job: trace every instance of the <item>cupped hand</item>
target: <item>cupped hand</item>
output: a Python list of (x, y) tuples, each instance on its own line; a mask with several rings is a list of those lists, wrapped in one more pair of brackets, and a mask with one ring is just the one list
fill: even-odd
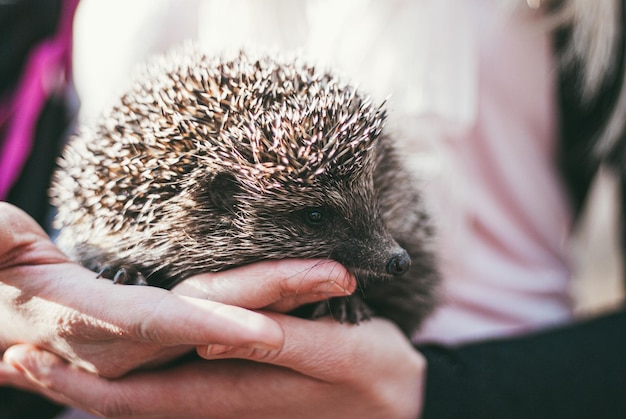
[[(57, 354), (76, 366), (104, 377), (118, 377), (141, 366), (156, 365), (172, 359), (198, 346), (276, 349), (282, 347), (284, 338), (283, 330), (276, 321), (252, 310), (269, 306), (276, 310), (288, 310), (302, 303), (315, 301), (332, 296), (349, 294), (355, 287), (354, 278), (341, 266), (333, 262), (291, 260), (276, 262), (264, 262), (216, 274), (204, 274), (187, 280), (171, 292), (153, 287), (117, 286), (106, 280), (99, 280), (94, 273), (70, 261), (48, 238), (44, 231), (29, 217), (16, 207), (0, 202), (0, 325), (0, 350), (19, 343), (32, 344)], [(10, 365), (0, 364), (0, 383), (25, 386), (26, 382)]]
[(206, 350), (199, 348), (198, 352), (213, 360), (199, 360), (181, 365), (150, 371), (136, 371), (120, 379), (108, 380), (79, 369), (50, 353), (29, 345), (16, 345), (6, 352), (5, 361), (22, 373), (26, 384), (54, 400), (109, 417), (199, 418), (203, 417), (236, 418), (317, 418), (322, 417), (345, 418), (418, 418), (421, 409), (425, 361), (394, 324), (382, 319), (374, 319), (356, 326), (337, 323), (331, 320), (310, 321), (273, 313), (272, 318), (280, 324), (285, 333), (284, 345), (279, 349), (224, 348), (221, 354), (206, 355)]

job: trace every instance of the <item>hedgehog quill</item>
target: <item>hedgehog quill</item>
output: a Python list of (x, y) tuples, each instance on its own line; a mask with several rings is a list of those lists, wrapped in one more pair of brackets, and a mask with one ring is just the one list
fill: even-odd
[(358, 289), (352, 296), (335, 298), (309, 307), (307, 317), (330, 315), (341, 321), (357, 323), (375, 315), (392, 319), (408, 336), (415, 332), (436, 303), (436, 291), (439, 280), (433, 248), (433, 230), (419, 194), (397, 155), (392, 138), (384, 132), (385, 110), (352, 85), (299, 59), (241, 52), (232, 56), (211, 57), (191, 47), (176, 50), (148, 64), (132, 86), (92, 127), (84, 127), (67, 143), (51, 188), (52, 203), (58, 208), (54, 226), (60, 230), (58, 244), (70, 257), (116, 283), (150, 285), (169, 289), (192, 274), (219, 271), (262, 260), (292, 258), (319, 258), (336, 260), (357, 276)]

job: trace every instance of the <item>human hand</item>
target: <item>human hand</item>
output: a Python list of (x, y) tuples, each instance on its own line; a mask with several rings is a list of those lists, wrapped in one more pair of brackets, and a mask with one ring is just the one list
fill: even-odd
[[(315, 301), (332, 296), (348, 294), (355, 286), (354, 280), (340, 265), (331, 262), (299, 261), (266, 262), (212, 275), (200, 275), (185, 282), (171, 292), (153, 287), (117, 286), (106, 280), (96, 280), (95, 274), (69, 261), (30, 217), (13, 206), (0, 202), (0, 325), (0, 350), (17, 343), (27, 342), (55, 353), (84, 369), (106, 377), (118, 377), (138, 367), (158, 364), (177, 357), (198, 345), (215, 344), (242, 347), (279, 348), (283, 343), (283, 332), (278, 324), (264, 315), (248, 310), (268, 306), (275, 310), (288, 310), (301, 303)], [(23, 386), (25, 382), (9, 365), (0, 364), (0, 383)]]
[(376, 318), (357, 326), (342, 324), (326, 319), (310, 321), (279, 314), (271, 314), (272, 318), (279, 323), (285, 334), (284, 344), (280, 350), (234, 349), (218, 354), (204, 355), (215, 361), (200, 360), (159, 370), (137, 371), (119, 379), (108, 380), (77, 368), (53, 354), (29, 345), (16, 345), (5, 353), (5, 361), (21, 373), (26, 385), (55, 400), (109, 417), (194, 418), (206, 417), (235, 418), (317, 418), (322, 417), (345, 418), (418, 418), (421, 409), (425, 360), (411, 345), (397, 327), (386, 320)]

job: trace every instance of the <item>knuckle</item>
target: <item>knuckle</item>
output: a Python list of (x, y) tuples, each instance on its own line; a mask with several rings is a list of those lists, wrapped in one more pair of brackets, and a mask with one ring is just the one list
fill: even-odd
[(245, 354), (245, 358), (248, 359), (264, 363), (269, 363), (274, 360), (277, 356), (277, 351), (264, 348), (252, 347), (247, 349)]
[(220, 345), (215, 345), (212, 352), (210, 353), (205, 349), (198, 351), (199, 355), (206, 359), (212, 360), (219, 359), (245, 359), (265, 363), (270, 363), (276, 359), (279, 351), (270, 349), (258, 347), (223, 347)]

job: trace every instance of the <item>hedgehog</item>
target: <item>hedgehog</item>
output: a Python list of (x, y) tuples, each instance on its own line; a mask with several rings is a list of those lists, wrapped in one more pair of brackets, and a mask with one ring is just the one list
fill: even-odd
[(209, 55), (193, 46), (173, 50), (146, 64), (132, 85), (93, 125), (81, 127), (64, 148), (50, 189), (51, 203), (57, 208), (53, 226), (59, 231), (57, 244), (74, 260), (118, 284), (144, 284), (169, 289), (194, 274), (220, 271), (258, 261), (291, 258), (331, 259), (345, 266), (357, 278), (358, 288), (351, 296), (337, 297), (297, 310), (297, 315), (315, 318), (329, 315), (342, 322), (359, 323), (374, 315), (393, 320), (407, 336), (412, 335), (435, 306), (439, 277), (433, 243), (434, 231), (417, 186), (402, 164), (392, 137), (383, 131), (386, 118), (385, 102), (379, 103), (331, 71), (306, 62), (302, 57), (244, 51), (233, 54)]

